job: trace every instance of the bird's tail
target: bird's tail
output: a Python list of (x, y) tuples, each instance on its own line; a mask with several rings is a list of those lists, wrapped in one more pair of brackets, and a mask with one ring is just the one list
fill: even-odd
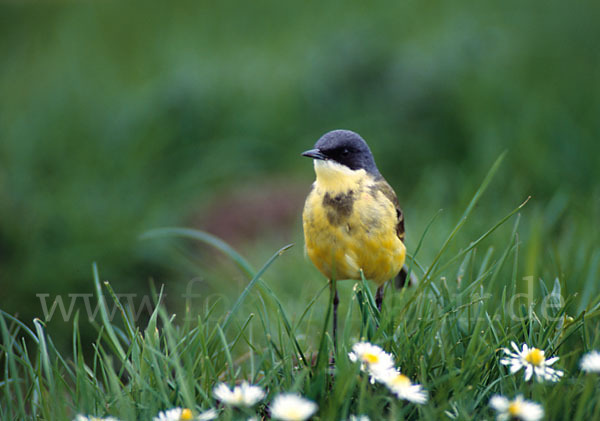
[(416, 286), (418, 283), (418, 279), (412, 270), (409, 277), (409, 269), (405, 264), (394, 280), (394, 284), (397, 290), (406, 286)]

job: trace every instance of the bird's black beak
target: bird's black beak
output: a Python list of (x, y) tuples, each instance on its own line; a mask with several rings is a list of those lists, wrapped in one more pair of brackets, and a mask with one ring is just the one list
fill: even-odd
[(328, 159), (326, 155), (322, 153), (319, 149), (312, 149), (304, 152), (300, 155), (307, 157), (315, 159), (324, 160)]

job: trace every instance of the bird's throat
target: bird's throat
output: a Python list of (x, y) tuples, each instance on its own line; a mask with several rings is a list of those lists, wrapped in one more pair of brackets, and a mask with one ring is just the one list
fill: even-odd
[(358, 186), (364, 184), (368, 176), (367, 172), (363, 169), (353, 170), (343, 165), (331, 160), (314, 160), (314, 164), (316, 176), (316, 186), (325, 190), (331, 193), (344, 192), (354, 189)]

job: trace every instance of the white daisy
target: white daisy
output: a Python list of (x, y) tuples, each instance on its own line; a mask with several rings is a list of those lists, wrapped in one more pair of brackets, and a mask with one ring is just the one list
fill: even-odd
[(515, 399), (511, 401), (503, 396), (495, 395), (490, 400), (490, 406), (497, 411), (497, 421), (506, 421), (512, 419), (519, 419), (523, 421), (536, 421), (541, 420), (544, 414), (542, 406), (534, 402), (524, 400), (522, 395), (518, 395)]
[(425, 392), (420, 384), (413, 384), (409, 378), (395, 369), (392, 369), (380, 374), (377, 380), (386, 385), (397, 397), (414, 403), (421, 404), (425, 403), (427, 400), (427, 393)]
[(271, 414), (274, 418), (286, 421), (303, 421), (308, 419), (317, 411), (318, 407), (315, 403), (300, 396), (293, 394), (284, 394), (276, 396), (270, 408)]
[(264, 398), (265, 393), (261, 387), (251, 385), (245, 381), (239, 386), (235, 386), (231, 391), (226, 384), (221, 383), (215, 387), (213, 393), (216, 398), (227, 405), (251, 407)]
[(211, 409), (202, 413), (195, 417), (190, 409), (186, 408), (174, 408), (169, 410), (159, 412), (158, 416), (153, 418), (153, 421), (189, 421), (187, 420), (196, 421), (209, 421), (215, 419), (218, 415), (217, 411)]
[(589, 372), (600, 373), (600, 352), (593, 350), (583, 356), (580, 362), (580, 367), (582, 371)]
[(103, 417), (105, 418), (100, 417), (90, 416), (85, 416), (80, 414), (79, 413), (73, 421), (120, 421), (116, 418), (112, 417)]
[(349, 359), (353, 362), (360, 362), (360, 369), (365, 372), (369, 372), (371, 379), (371, 383), (374, 383), (380, 375), (394, 368), (394, 360), (392, 355), (387, 353), (380, 347), (367, 342), (360, 342), (353, 345), (352, 350), (348, 355)]
[(560, 357), (555, 357), (548, 359), (545, 358), (544, 351), (536, 348), (529, 348), (527, 344), (522, 345), (521, 351), (513, 341), (511, 345), (515, 353), (504, 347), (504, 353), (508, 356), (499, 361), (504, 365), (510, 365), (510, 373), (513, 374), (517, 372), (522, 368), (525, 368), (525, 381), (529, 381), (535, 372), (537, 382), (545, 380), (554, 382), (558, 381), (563, 375), (563, 371), (553, 369), (549, 367), (557, 361)]

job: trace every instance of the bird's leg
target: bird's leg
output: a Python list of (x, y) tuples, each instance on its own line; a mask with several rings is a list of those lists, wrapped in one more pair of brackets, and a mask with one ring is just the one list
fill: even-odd
[(339, 298), (337, 288), (333, 282), (332, 284), (332, 288), (334, 288), (333, 309), (333, 332), (334, 352), (338, 351), (337, 350), (337, 310), (339, 302)]
[(381, 312), (383, 299), (384, 295), (384, 285), (382, 285), (377, 288), (375, 300), (376, 301), (376, 305), (379, 311)]

